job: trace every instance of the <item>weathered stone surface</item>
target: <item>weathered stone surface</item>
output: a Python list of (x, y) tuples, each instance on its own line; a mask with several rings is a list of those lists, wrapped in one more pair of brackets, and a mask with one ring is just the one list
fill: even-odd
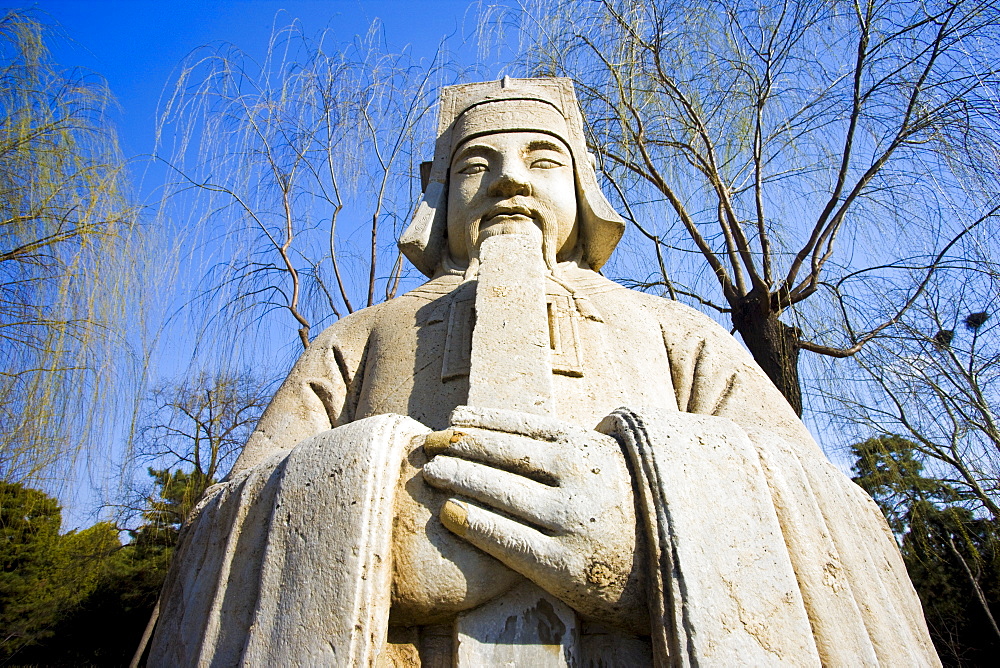
[(742, 347), (712, 320), (675, 302), (627, 290), (596, 274), (620, 237), (624, 224), (599, 191), (569, 80), (536, 78), (445, 88), (430, 185), (400, 248), (432, 280), (402, 297), (343, 318), (318, 337), (287, 376), (227, 480), (212, 488), (185, 531), (167, 584), (150, 660), (152, 665), (434, 665), (667, 665), (937, 665), (920, 608), (889, 529), (872, 501), (827, 461), (784, 399)]
[(458, 616), (455, 626), (457, 645), (455, 649), (456, 666), (578, 666), (580, 661), (579, 652), (580, 640), (574, 610), (528, 581), (498, 599)]
[[(640, 475), (654, 506), (670, 508), (669, 519), (655, 529), (662, 542), (654, 541), (653, 547), (671, 566), (673, 627), (671, 654), (682, 657), (681, 665), (821, 665), (807, 614), (756, 447), (743, 430), (730, 420), (677, 413), (648, 412), (640, 415), (624, 410), (615, 412), (600, 427), (624, 440), (636, 467), (655, 471), (656, 481)], [(704, 481), (711, 481), (713, 502), (706, 498)], [(870, 652), (857, 654), (863, 664), (876, 657)], [(740, 522), (733, 522), (734, 509), (738, 509)]]
[(475, 303), (476, 323), (472, 344), (468, 405), (486, 408), (503, 408), (547, 415), (555, 413), (549, 320), (546, 299), (546, 270), (542, 255), (540, 234), (506, 234), (487, 238), (482, 244)]
[(183, 536), (176, 558), (183, 567), (173, 569), (161, 605), (160, 619), (150, 658), (150, 665), (175, 666), (204, 665), (370, 665), (385, 639), (385, 621), (389, 614), (392, 546), (390, 535), (382, 529), (392, 521), (400, 461), (412, 440), (428, 431), (421, 424), (403, 416), (381, 415), (319, 433), (289, 450), (276, 453), (263, 465), (246, 470), (215, 487), (197, 509)]

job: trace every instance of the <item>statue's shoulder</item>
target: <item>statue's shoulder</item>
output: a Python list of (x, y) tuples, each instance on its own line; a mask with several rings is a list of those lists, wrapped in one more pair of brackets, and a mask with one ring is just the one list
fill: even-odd
[(699, 310), (674, 299), (625, 288), (638, 301), (646, 307), (672, 322), (687, 324), (709, 329), (730, 336), (728, 332), (715, 320)]
[(370, 307), (364, 308), (342, 317), (324, 329), (310, 344), (310, 349), (324, 349), (338, 346), (356, 339), (362, 342), (367, 338), (373, 323), (384, 304), (379, 304)]
[(734, 363), (756, 367), (749, 353), (730, 331), (707, 314), (673, 299), (658, 296), (633, 290), (628, 291), (636, 300), (644, 305), (659, 323), (666, 344), (671, 348), (710, 351), (728, 358)]
[(592, 298), (605, 302), (624, 304), (644, 310), (668, 328), (691, 329), (702, 330), (713, 334), (732, 338), (728, 331), (709, 316), (694, 308), (674, 299), (629, 288), (592, 271), (587, 271), (586, 275), (580, 274), (575, 282), (583, 286), (583, 291)]
[(406, 325), (411, 326), (421, 318), (420, 313), (426, 307), (441, 298), (450, 294), (460, 287), (461, 278), (456, 276), (444, 276), (429, 281), (402, 295), (378, 304), (358, 310), (340, 319), (326, 328), (314, 341), (313, 346), (330, 347), (358, 342), (363, 343), (375, 329), (382, 327), (392, 328)]

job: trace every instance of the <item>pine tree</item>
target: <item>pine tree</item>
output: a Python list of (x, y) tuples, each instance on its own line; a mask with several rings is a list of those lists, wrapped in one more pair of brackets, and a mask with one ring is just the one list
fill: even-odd
[(869, 439), (853, 446), (855, 482), (871, 495), (886, 516), (893, 531), (900, 541), (903, 558), (921, 602), (936, 647), (944, 664), (950, 666), (987, 665), (1000, 649), (1000, 632), (997, 628), (996, 616), (1000, 611), (1000, 531), (991, 519), (977, 516), (962, 504), (971, 501), (945, 480), (924, 475), (924, 463), (917, 459), (915, 443), (898, 436), (887, 436)]

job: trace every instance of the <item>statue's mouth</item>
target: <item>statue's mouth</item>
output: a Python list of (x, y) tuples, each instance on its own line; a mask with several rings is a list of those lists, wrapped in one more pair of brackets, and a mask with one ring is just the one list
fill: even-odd
[(474, 233), (475, 239), (472, 244), (477, 246), (490, 237), (509, 234), (528, 234), (541, 229), (542, 223), (538, 212), (529, 207), (508, 201), (504, 204), (499, 204), (489, 209), (478, 226), (478, 231)]
[(498, 206), (490, 209), (484, 219), (484, 223), (489, 224), (492, 222), (501, 222), (494, 219), (510, 219), (523, 218), (534, 219), (535, 216), (533, 211), (527, 207), (515, 205), (508, 205), (506, 206)]

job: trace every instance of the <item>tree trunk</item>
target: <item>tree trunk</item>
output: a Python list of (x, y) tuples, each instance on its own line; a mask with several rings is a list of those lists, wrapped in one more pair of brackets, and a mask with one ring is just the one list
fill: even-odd
[(802, 415), (802, 400), (798, 369), (800, 330), (781, 322), (776, 314), (767, 307), (767, 302), (753, 296), (749, 296), (742, 299), (732, 312), (732, 322), (756, 361), (787, 400), (798, 415)]

